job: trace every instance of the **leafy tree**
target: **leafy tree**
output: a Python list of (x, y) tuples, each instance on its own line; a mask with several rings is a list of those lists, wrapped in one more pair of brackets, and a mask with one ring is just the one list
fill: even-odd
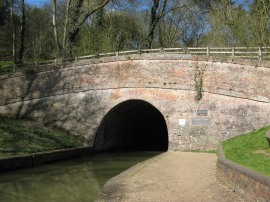
[(84, 23), (89, 17), (100, 9), (106, 6), (110, 1), (111, 0), (96, 0), (92, 1), (80, 0), (68, 0), (67, 4), (66, 17), (66, 21), (64, 33), (64, 44), (63, 42), (64, 56), (66, 58), (72, 58), (74, 57), (73, 53), (73, 49), (76, 43), (76, 40), (79, 32), (81, 28)]
[(0, 2), (0, 27), (6, 24), (6, 23), (8, 16), (8, 12), (9, 14), (8, 9), (8, 2), (7, 0), (3, 0), (1, 1)]
[(205, 42), (203, 42), (209, 46), (237, 46), (241, 45), (247, 46), (249, 42), (248, 30), (247, 21), (247, 17), (246, 10), (240, 5), (236, 5), (235, 2), (226, 0), (220, 0), (218, 3), (212, 4), (211, 11), (208, 15), (208, 21), (211, 29), (207, 32), (204, 38)]
[(20, 34), (20, 47), (18, 57), (18, 62), (21, 63), (23, 62), (23, 60), (25, 49), (25, 1), (23, 0), (21, 0), (21, 14), (20, 27), (21, 25)]
[[(173, 10), (169, 13), (160, 21), (159, 26), (159, 34), (158, 32), (159, 42), (161, 47), (169, 47), (190, 46), (199, 46), (199, 40), (204, 33), (206, 20), (206, 15), (200, 9), (197, 4), (186, 4), (189, 2), (183, 2), (182, 9), (177, 9)], [(179, 5), (179, 1), (175, 1), (175, 4)]]
[(249, 21), (251, 26), (250, 27), (251, 33), (253, 37), (254, 41), (254, 45), (263, 46), (267, 46), (269, 45), (270, 29), (269, 24), (270, 26), (270, 1), (268, 0), (255, 0), (251, 3), (250, 8), (250, 16)]

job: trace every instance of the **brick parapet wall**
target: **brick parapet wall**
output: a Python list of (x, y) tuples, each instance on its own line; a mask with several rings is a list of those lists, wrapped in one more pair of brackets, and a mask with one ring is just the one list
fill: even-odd
[(222, 148), (221, 144), (219, 144), (218, 154), (217, 171), (217, 176), (219, 180), (227, 186), (239, 193), (245, 201), (257, 201), (266, 202), (270, 200), (270, 177), (261, 174), (249, 169), (230, 161), (225, 158)]
[[(169, 149), (174, 150), (192, 150), (197, 149), (206, 150), (215, 149), (219, 141), (262, 127), (270, 122), (270, 69), (253, 65), (245, 65), (219, 61), (208, 58), (177, 54), (144, 54), (140, 55), (102, 58), (74, 62), (62, 67), (34, 74), (17, 74), (13, 77), (3, 76), (0, 80), (0, 114), (31, 118), (46, 124), (51, 124), (84, 136), (89, 146), (93, 145), (96, 132), (104, 116), (115, 106), (122, 102), (133, 99), (143, 100), (155, 106), (163, 115), (167, 125), (169, 136)], [(201, 100), (195, 100), (197, 92), (195, 78), (197, 71), (203, 71), (202, 77), (203, 83)]]
[(198, 57), (185, 57), (182, 55), (170, 55), (150, 54), (131, 59), (115, 59), (115, 57), (88, 60), (71, 63), (63, 68), (56, 69), (32, 75), (15, 74), (15, 77), (3, 76), (0, 79), (0, 91), (3, 96), (0, 99), (0, 105), (50, 96), (82, 92), (88, 90), (96, 90), (128, 88), (153, 88), (195, 91), (195, 85), (194, 78), (196, 65), (203, 69), (203, 92), (234, 97), (244, 99), (267, 103), (270, 103), (270, 91), (268, 79), (270, 74), (270, 69), (262, 67), (241, 65), (234, 63), (224, 63), (216, 62), (208, 58)]
[[(173, 53), (169, 54), (155, 53), (150, 54), (137, 55), (117, 56), (119, 57), (113, 56), (93, 59), (86, 59), (63, 64), (44, 66), (38, 67), (38, 72), (47, 72), (59, 69), (62, 69), (74, 67), (80, 67), (89, 64), (98, 64), (114, 62), (121, 61), (125, 61), (148, 60), (169, 60), (167, 59), (174, 60), (184, 60), (197, 61), (212, 62), (225, 63), (242, 65), (246, 65), (255, 67), (270, 68), (270, 61), (262, 61), (246, 59), (226, 57), (216, 57), (212, 56), (210, 57), (195, 55)], [(8, 78), (24, 76), (24, 68), (20, 68), (18, 72), (6, 74), (4, 75), (0, 75), (0, 79), (4, 79)]]

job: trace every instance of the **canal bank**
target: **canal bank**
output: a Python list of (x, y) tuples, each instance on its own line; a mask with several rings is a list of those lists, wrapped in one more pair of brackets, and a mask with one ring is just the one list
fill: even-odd
[(204, 153), (178, 152), (167, 152), (136, 165), (108, 181), (102, 189), (102, 194), (96, 201), (154, 201), (176, 201), (174, 202), (194, 201), (221, 202), (242, 201), (239, 195), (223, 186), (216, 178), (216, 166), (217, 158), (216, 154)]

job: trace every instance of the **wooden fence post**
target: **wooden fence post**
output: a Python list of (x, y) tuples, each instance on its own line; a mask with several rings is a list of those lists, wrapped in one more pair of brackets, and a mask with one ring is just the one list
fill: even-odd
[(208, 46), (207, 48), (207, 57), (211, 56), (210, 55), (210, 50)]
[(262, 61), (262, 49), (263, 48), (259, 47), (259, 61)]
[(234, 59), (235, 55), (235, 47), (232, 47), (232, 56)]
[(38, 61), (35, 61), (35, 70), (37, 70), (38, 66)]

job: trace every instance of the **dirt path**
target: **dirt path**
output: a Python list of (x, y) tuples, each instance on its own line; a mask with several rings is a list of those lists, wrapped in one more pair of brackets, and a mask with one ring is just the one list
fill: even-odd
[(212, 202), (225, 202), (242, 201), (237, 194), (223, 186), (216, 178), (216, 164), (217, 158), (215, 154), (179, 152), (168, 152), (140, 164), (138, 164), (125, 172), (107, 182), (103, 189), (104, 194), (102, 196), (98, 201), (128, 201), (133, 202), (160, 201), (195, 202), (199, 201)]

